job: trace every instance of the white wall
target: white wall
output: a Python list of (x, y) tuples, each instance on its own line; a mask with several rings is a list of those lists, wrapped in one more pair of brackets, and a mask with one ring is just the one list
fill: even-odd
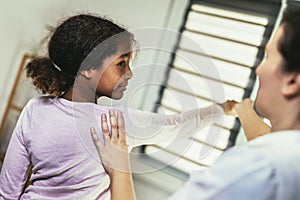
[[(187, 0), (84, 0), (28, 0), (24, 1), (16, 0), (0, 0), (0, 25), (1, 29), (0, 46), (0, 67), (1, 71), (0, 76), (0, 121), (2, 121), (3, 114), (9, 97), (22, 56), (26, 52), (28, 53), (47, 33), (44, 25), (54, 25), (61, 19), (79, 12), (90, 12), (105, 15), (117, 22), (126, 26), (130, 29), (146, 27), (153, 27), (166, 28), (177, 31), (181, 24), (183, 15), (188, 2)], [(160, 171), (145, 174), (135, 175), (136, 188), (139, 199), (164, 199), (179, 187), (182, 182), (175, 178)], [(144, 109), (151, 109), (158, 95), (158, 87), (150, 88), (145, 87), (140, 91), (134, 95), (134, 99), (131, 103), (133, 107)], [(157, 83), (162, 82), (165, 74), (155, 70), (154, 68), (149, 67), (143, 69), (143, 75), (133, 77), (130, 84), (136, 85), (143, 81), (150, 81), (154, 80)], [(163, 65), (169, 62), (169, 56), (161, 56), (157, 51), (150, 51), (148, 52), (142, 52), (136, 63), (137, 66), (145, 64), (154, 63), (158, 62)], [(165, 39), (163, 34), (154, 42), (158, 45), (163, 44)]]

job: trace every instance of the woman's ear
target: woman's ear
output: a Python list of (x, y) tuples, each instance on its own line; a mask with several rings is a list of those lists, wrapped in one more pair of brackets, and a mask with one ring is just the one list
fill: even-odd
[(80, 76), (81, 75), (87, 79), (91, 79), (92, 75), (92, 71), (89, 69), (85, 70), (81, 70), (80, 72)]
[(300, 73), (298, 72), (293, 72), (288, 74), (284, 76), (286, 76), (284, 80), (282, 91), (283, 95), (286, 97), (292, 97), (298, 95), (300, 92)]

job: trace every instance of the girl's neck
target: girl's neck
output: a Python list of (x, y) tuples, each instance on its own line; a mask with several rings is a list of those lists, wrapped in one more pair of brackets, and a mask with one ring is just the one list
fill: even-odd
[(76, 91), (72, 88), (74, 87), (70, 88), (60, 97), (70, 101), (77, 102), (88, 102), (95, 103), (97, 102), (97, 98), (94, 94), (90, 95), (86, 93), (77, 91)]

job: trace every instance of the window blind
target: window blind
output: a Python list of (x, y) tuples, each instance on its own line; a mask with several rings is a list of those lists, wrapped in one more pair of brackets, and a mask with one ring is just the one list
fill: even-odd
[(287, 2), (287, 6), (292, 7), (300, 7), (300, 0), (288, 0)]
[[(160, 95), (154, 112), (161, 113), (179, 113), (184, 110), (191, 108), (189, 105), (194, 106), (196, 101), (199, 107), (207, 106), (218, 100), (212, 98), (211, 93), (215, 92), (211, 87), (208, 91), (206, 84), (207, 82), (212, 83), (221, 84), (225, 93), (224, 99), (234, 99), (238, 101), (250, 96), (255, 80), (255, 68), (262, 58), (264, 51), (264, 47), (272, 32), (274, 24), (280, 8), (280, 1), (257, 1), (239, 0), (225, 1), (219, 0), (195, 1), (190, 2), (189, 8), (186, 10), (185, 21), (180, 31), (181, 35), (175, 48), (173, 56), (170, 62), (164, 85), (161, 88)], [(153, 145), (148, 145), (143, 148), (143, 152), (148, 156), (162, 163), (169, 162), (168, 157), (178, 157), (171, 163), (167, 163), (170, 167), (187, 174), (193, 170), (200, 170), (209, 166), (229, 147), (234, 145), (235, 139), (240, 128), (240, 124), (238, 120), (232, 117), (226, 117), (224, 123), (217, 122), (210, 127), (199, 131), (192, 137), (178, 141), (178, 145), (161, 144)], [(210, 71), (207, 61), (211, 62), (218, 73), (218, 76), (208, 73), (200, 73), (204, 71)], [(196, 68), (190, 63), (188, 59), (195, 59), (204, 61)], [(180, 143), (189, 143), (188, 149), (180, 149)], [(195, 42), (200, 48), (190, 45), (188, 40)], [(192, 90), (184, 87), (185, 84), (192, 86)], [(207, 152), (201, 155), (200, 152)]]

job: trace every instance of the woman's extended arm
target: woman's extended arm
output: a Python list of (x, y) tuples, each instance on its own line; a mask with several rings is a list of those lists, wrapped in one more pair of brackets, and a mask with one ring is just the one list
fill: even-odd
[(257, 114), (253, 108), (253, 104), (252, 100), (247, 98), (248, 99), (245, 99), (241, 102), (236, 104), (234, 108), (239, 118), (245, 134), (248, 141), (255, 139), (257, 137), (271, 132), (271, 127), (266, 124)]
[(125, 125), (123, 116), (120, 111), (117, 115), (117, 119), (115, 116), (114, 111), (109, 111), (111, 130), (109, 130), (105, 113), (101, 117), (101, 122), (102, 130), (104, 138), (104, 143), (102, 143), (94, 129), (92, 127), (91, 132), (92, 136), (95, 143), (101, 159), (103, 166), (110, 177), (111, 181), (110, 189), (111, 193), (111, 200), (132, 200), (136, 199), (133, 184), (129, 161), (128, 147), (126, 144), (126, 140)]

